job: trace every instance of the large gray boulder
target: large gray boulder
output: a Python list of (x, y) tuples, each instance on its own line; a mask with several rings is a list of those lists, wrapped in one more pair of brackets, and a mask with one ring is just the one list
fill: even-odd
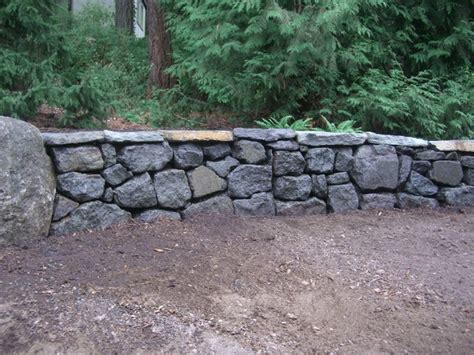
[(434, 181), (444, 185), (453, 186), (459, 185), (463, 177), (463, 170), (460, 161), (447, 161), (435, 161), (433, 164), (433, 168), (430, 172), (430, 178)]
[(174, 164), (177, 168), (184, 169), (188, 169), (197, 167), (202, 164), (204, 155), (203, 156), (203, 151), (201, 147), (197, 145), (189, 143), (179, 145), (174, 148)]
[(275, 197), (284, 200), (307, 200), (312, 190), (312, 181), (310, 175), (302, 175), (300, 176), (284, 176), (276, 178), (274, 182), (274, 187), (273, 191)]
[(63, 174), (57, 176), (57, 183), (58, 191), (78, 202), (85, 202), (101, 198), (104, 192), (105, 181), (99, 174), (87, 174), (75, 172), (71, 172)]
[(247, 140), (241, 140), (234, 143), (233, 147), (232, 152), (233, 157), (245, 163), (250, 164), (257, 164), (263, 162), (267, 159), (266, 152), (264, 147), (261, 143)]
[(417, 171), (412, 171), (408, 180), (405, 186), (405, 191), (415, 195), (427, 196), (431, 196), (435, 195), (438, 191), (438, 187), (434, 184), (433, 184), (431, 180), (416, 172)]
[(400, 193), (397, 195), (398, 203), (399, 207), (403, 209), (418, 208), (435, 208), (439, 207), (439, 203), (436, 199), (404, 193)]
[(440, 190), (438, 197), (440, 200), (445, 202), (450, 205), (457, 206), (474, 206), (474, 186), (462, 186), (464, 187), (450, 188), (444, 188)]
[(104, 166), (104, 161), (100, 149), (95, 146), (78, 146), (76, 147), (58, 147), (52, 148), (53, 157), (57, 171), (60, 173), (75, 171), (85, 172), (90, 171), (96, 171), (102, 169)]
[(143, 173), (143, 174), (136, 176), (114, 190), (114, 197), (115, 203), (124, 208), (148, 208), (156, 206), (158, 202), (151, 178), (148, 173)]
[(228, 175), (228, 192), (230, 196), (238, 198), (246, 198), (258, 192), (266, 192), (272, 189), (272, 166), (244, 165), (240, 165)]
[(225, 179), (219, 177), (215, 172), (208, 168), (204, 166), (200, 166), (192, 170), (187, 173), (189, 184), (191, 188), (193, 194), (193, 198), (198, 198), (215, 193), (215, 192), (224, 191), (227, 187), (227, 183)]
[(328, 204), (333, 212), (343, 212), (358, 209), (359, 205), (359, 198), (357, 192), (352, 184), (348, 183), (343, 185), (333, 185), (328, 187)]
[(239, 165), (239, 161), (231, 156), (227, 156), (225, 159), (216, 161), (208, 161), (206, 162), (206, 166), (211, 169), (219, 176), (225, 178), (232, 170), (233, 169)]
[(190, 206), (183, 211), (183, 217), (187, 218), (200, 215), (219, 214), (230, 215), (234, 213), (234, 209), (232, 201), (229, 197), (224, 195), (215, 196), (206, 200), (201, 202), (195, 203)]
[(127, 221), (131, 218), (131, 214), (128, 212), (123, 210), (116, 205), (112, 204), (108, 204), (98, 201), (94, 201), (83, 204), (71, 212), (69, 216), (58, 222), (52, 224), (50, 232), (51, 235), (63, 235), (81, 231), (86, 229), (103, 230), (115, 224), (125, 223)]
[(333, 171), (335, 159), (335, 153), (332, 149), (328, 148), (313, 148), (308, 150), (306, 154), (307, 168), (308, 171), (316, 173), (330, 173)]
[(276, 211), (277, 215), (288, 216), (311, 215), (322, 214), (326, 214), (326, 206), (325, 202), (314, 197), (304, 201), (276, 201)]
[(27, 123), (11, 118), (0, 116), (0, 245), (21, 243), (33, 239), (47, 236), (53, 212), (53, 205), (55, 193), (55, 176), (50, 158), (47, 156), (39, 130)]
[(154, 177), (154, 185), (157, 197), (158, 203), (161, 207), (173, 209), (177, 209), (185, 206), (190, 200), (192, 195), (185, 172), (183, 170), (179, 170), (171, 169), (173, 170), (168, 170), (157, 173)]
[(273, 152), (273, 171), (275, 176), (290, 175), (299, 175), (303, 173), (306, 164), (305, 160), (303, 156), (300, 152), (280, 151)]
[(173, 158), (173, 151), (167, 142), (160, 144), (149, 144), (131, 145), (123, 147), (119, 152), (116, 160), (121, 163), (130, 170), (135, 173), (141, 173), (147, 171), (158, 171), (163, 169)]
[(396, 152), (395, 147), (383, 145), (366, 145), (358, 148), (354, 157), (353, 167), (351, 174), (358, 186), (364, 191), (373, 191), (379, 189), (396, 189), (398, 184), (399, 170), (399, 161)]
[(134, 218), (139, 221), (147, 223), (152, 223), (162, 219), (175, 220), (181, 220), (181, 215), (177, 212), (167, 210), (157, 209), (149, 209), (151, 210), (146, 210), (137, 214)]
[(250, 199), (237, 199), (233, 201), (235, 213), (238, 215), (259, 216), (268, 216), (275, 215), (275, 206), (273, 196), (271, 193), (258, 193), (253, 195)]
[(362, 198), (360, 202), (360, 206), (362, 210), (375, 209), (393, 209), (397, 201), (395, 194), (387, 193), (381, 193), (379, 194), (375, 193), (370, 194), (366, 194), (362, 195)]

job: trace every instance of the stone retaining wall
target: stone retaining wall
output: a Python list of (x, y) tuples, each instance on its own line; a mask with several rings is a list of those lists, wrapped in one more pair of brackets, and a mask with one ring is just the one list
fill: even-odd
[(86, 229), (102, 229), (133, 217), (143, 221), (151, 221), (161, 217), (180, 219), (200, 214), (217, 213), (264, 216), (321, 214), (359, 209), (388, 208), (437, 207), (441, 205), (474, 206), (474, 141), (454, 141), (430, 142), (414, 138), (373, 134), (339, 134), (320, 132), (296, 132), (284, 129), (246, 129), (238, 128), (233, 131), (159, 131), (124, 132), (101, 131), (66, 133), (42, 133), (48, 153), (53, 159), (57, 175), (57, 192), (51, 234), (64, 234)]

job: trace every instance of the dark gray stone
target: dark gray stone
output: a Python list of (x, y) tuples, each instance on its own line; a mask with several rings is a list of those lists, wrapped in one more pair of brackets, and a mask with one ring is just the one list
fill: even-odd
[(417, 172), (421, 174), (425, 174), (427, 172), (431, 169), (431, 163), (428, 161), (413, 161), (412, 169)]
[(181, 215), (177, 212), (167, 210), (157, 209), (150, 209), (152, 210), (148, 210), (141, 212), (134, 217), (136, 219), (139, 221), (147, 223), (152, 223), (163, 219), (176, 220), (181, 220)]
[(445, 202), (450, 205), (457, 206), (474, 206), (474, 186), (462, 186), (464, 187), (448, 188), (443, 188), (439, 191), (438, 199)]
[(430, 172), (430, 178), (434, 181), (444, 185), (453, 186), (459, 185), (463, 177), (463, 172), (461, 164), (459, 161), (447, 161), (435, 161), (433, 164), (433, 168)]
[(231, 154), (231, 149), (228, 143), (219, 143), (217, 144), (209, 145), (202, 148), (205, 157), (210, 160), (215, 160), (220, 159), (227, 156)]
[(250, 199), (237, 199), (233, 201), (234, 206), (235, 214), (239, 215), (258, 216), (270, 216), (275, 215), (275, 208), (273, 196), (271, 193), (266, 192), (254, 194)]
[(197, 167), (201, 165), (203, 161), (203, 151), (201, 147), (197, 145), (189, 143), (185, 143), (187, 144), (182, 144), (174, 147), (174, 163), (175, 167), (182, 169), (188, 169)]
[(86, 174), (75, 172), (71, 172), (59, 175), (57, 177), (58, 190), (68, 197), (69, 197), (78, 202), (85, 202), (101, 198), (104, 192), (105, 181), (99, 174)]
[(474, 169), (465, 169), (464, 173), (464, 177), (463, 180), (466, 184), (470, 185), (474, 185)]
[(100, 170), (104, 167), (104, 163), (100, 149), (95, 146), (79, 146), (75, 147), (58, 147), (52, 148), (52, 153), (56, 168), (59, 173), (63, 173), (73, 171), (83, 172)]
[(225, 159), (217, 161), (208, 161), (206, 162), (206, 166), (212, 170), (219, 176), (225, 178), (232, 170), (233, 169), (239, 165), (239, 161), (231, 156), (227, 156)]
[(112, 203), (114, 198), (114, 192), (112, 188), (111, 187), (107, 187), (109, 188), (106, 188), (103, 195), (102, 200), (107, 203)]
[(348, 148), (334, 148), (335, 153), (336, 151), (335, 166), (335, 171), (342, 172), (348, 172), (352, 169), (353, 161), (353, 153), (352, 148), (346, 147)]
[(337, 133), (318, 131), (304, 131), (302, 132), (297, 132), (297, 140), (299, 144), (317, 147), (324, 146), (347, 146), (362, 145), (367, 139), (367, 133)]
[(335, 154), (333, 150), (329, 148), (313, 148), (308, 150), (306, 154), (307, 168), (308, 171), (318, 173), (329, 173), (333, 171), (335, 158)]
[(353, 168), (351, 174), (357, 185), (364, 191), (373, 191), (379, 189), (396, 189), (398, 184), (399, 168), (399, 163), (395, 148), (393, 146), (379, 145), (366, 145), (358, 148), (355, 154), (354, 159)]
[(274, 150), (297, 151), (300, 149), (299, 145), (296, 141), (290, 140), (280, 140), (275, 142), (269, 143), (267, 145), (268, 147)]
[(354, 186), (350, 183), (342, 185), (336, 185), (328, 186), (328, 204), (333, 212), (343, 212), (358, 209), (359, 205), (359, 198)]
[(474, 156), (465, 156), (461, 157), (461, 164), (465, 167), (474, 169)]
[(293, 130), (289, 129), (271, 129), (235, 128), (233, 132), (235, 138), (243, 139), (247, 139), (267, 142), (271, 142), (279, 140), (290, 139), (295, 138), (296, 134)]
[(428, 141), (422, 139), (395, 135), (385, 135), (369, 132), (367, 133), (368, 137), (367, 142), (371, 144), (396, 145), (397, 146), (420, 147), (425, 147), (429, 145)]
[(424, 150), (426, 151), (421, 151), (416, 153), (415, 158), (415, 160), (429, 160), (427, 161), (442, 160), (446, 157), (445, 153), (439, 151), (429, 150)]
[(33, 126), (21, 120), (0, 116), (0, 245), (17, 244), (47, 236), (52, 218), (56, 182), (52, 163), (45, 150), (39, 130)]
[(412, 158), (414, 157), (416, 153), (415, 149), (409, 147), (401, 146), (397, 146), (396, 148), (397, 152), (401, 155), (407, 155)]
[(398, 193), (397, 198), (399, 207), (403, 209), (418, 208), (436, 208), (440, 206), (437, 200), (433, 198), (429, 198), (405, 193)]
[(313, 187), (312, 191), (315, 196), (321, 199), (325, 199), (327, 196), (327, 181), (326, 177), (323, 173), (322, 175), (312, 175), (312, 181)]
[(198, 203), (194, 203), (183, 211), (183, 217), (188, 218), (204, 214), (206, 215), (213, 214), (220, 214), (229, 215), (234, 213), (234, 210), (232, 201), (229, 197), (224, 195), (219, 195), (221, 196), (216, 196), (204, 201)]
[(104, 170), (101, 175), (105, 179), (107, 183), (113, 186), (116, 186), (121, 184), (133, 176), (133, 174), (120, 164), (116, 164)]
[(99, 142), (104, 140), (104, 131), (85, 131), (83, 132), (70, 132), (66, 133), (48, 132), (42, 133), (41, 135), (45, 145), (50, 146), (63, 145), (82, 144), (86, 143)]
[(230, 196), (238, 198), (246, 198), (258, 192), (266, 192), (272, 189), (272, 166), (244, 165), (240, 165), (228, 175), (228, 192)]
[(276, 201), (276, 209), (277, 215), (288, 216), (311, 215), (326, 214), (326, 206), (325, 202), (314, 197), (304, 201)]
[(459, 160), (459, 156), (457, 152), (451, 152), (447, 154), (446, 157), (447, 160), (457, 160), (455, 161)]
[(76, 202), (70, 199), (59, 194), (56, 194), (56, 196), (54, 202), (54, 206), (53, 221), (57, 221), (65, 217), (72, 211), (80, 205)]
[(413, 162), (412, 158), (406, 155), (403, 155), (399, 156), (399, 173), (398, 184), (403, 186), (406, 182), (411, 172), (411, 170)]
[(150, 175), (147, 172), (134, 177), (114, 190), (114, 202), (121, 207), (128, 208), (149, 208), (157, 205), (157, 200), (156, 195)]
[(263, 162), (267, 159), (266, 152), (264, 146), (260, 143), (252, 141), (246, 140), (240, 140), (235, 142), (233, 146), (232, 153), (233, 157), (245, 163), (251, 164), (255, 164)]
[(157, 131), (138, 131), (128, 132), (118, 131), (120, 132), (104, 130), (104, 138), (106, 142), (111, 143), (149, 143), (162, 142), (164, 141), (163, 137), (161, 133)]
[(307, 200), (311, 192), (312, 188), (312, 183), (310, 175), (301, 175), (299, 176), (285, 176), (279, 177), (274, 180), (274, 185), (273, 192), (275, 197), (284, 200)]
[(192, 170), (187, 173), (188, 180), (193, 194), (193, 198), (198, 198), (221, 191), (225, 190), (227, 188), (227, 184), (226, 180), (219, 177), (215, 172), (208, 168), (204, 166), (200, 166)]
[(306, 163), (303, 155), (299, 152), (279, 151), (273, 152), (273, 171), (274, 175), (278, 176), (287, 175), (299, 175), (303, 173), (305, 168)]
[(360, 202), (360, 206), (362, 210), (375, 209), (393, 209), (397, 201), (397, 197), (393, 194), (387, 193), (383, 193), (377, 194), (377, 193), (371, 194), (363, 194)]
[(50, 232), (53, 235), (64, 235), (88, 229), (99, 230), (103, 230), (113, 225), (127, 222), (131, 217), (130, 213), (121, 209), (116, 205), (112, 204), (108, 204), (98, 201), (93, 201), (81, 205), (70, 213), (70, 215), (58, 222), (52, 224)]
[(164, 144), (147, 144), (126, 146), (119, 151), (117, 160), (134, 173), (141, 173), (147, 171), (158, 171), (163, 169), (173, 158), (173, 151), (167, 142), (162, 143)]
[(433, 196), (438, 192), (438, 188), (432, 181), (420, 174), (414, 171), (412, 171), (408, 180), (405, 186), (405, 191), (410, 193), (414, 195), (429, 196)]
[(327, 184), (330, 185), (334, 185), (343, 184), (349, 182), (349, 176), (347, 172), (338, 172), (340, 173), (335, 173), (327, 176)]
[(104, 167), (106, 168), (116, 164), (117, 160), (116, 157), (116, 151), (115, 147), (111, 144), (107, 143), (101, 145), (102, 157), (103, 155), (104, 163)]
[(158, 203), (161, 207), (173, 209), (177, 209), (185, 206), (191, 199), (192, 193), (187, 180), (186, 173), (182, 170), (176, 170), (172, 169), (156, 173), (154, 177), (154, 185), (157, 197)]

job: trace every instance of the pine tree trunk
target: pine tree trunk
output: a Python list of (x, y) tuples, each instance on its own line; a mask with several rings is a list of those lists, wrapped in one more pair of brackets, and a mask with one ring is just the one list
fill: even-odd
[(134, 0), (115, 0), (115, 24), (117, 28), (124, 29), (127, 33), (132, 34), (134, 33), (133, 29), (134, 9)]
[(170, 36), (166, 29), (165, 14), (163, 9), (156, 0), (147, 0), (147, 11), (146, 20), (148, 32), (149, 52), (149, 58), (151, 66), (149, 77), (149, 86), (163, 89), (170, 88), (174, 85), (174, 81), (170, 75), (165, 73), (165, 69), (169, 67), (172, 63), (172, 51), (170, 39)]

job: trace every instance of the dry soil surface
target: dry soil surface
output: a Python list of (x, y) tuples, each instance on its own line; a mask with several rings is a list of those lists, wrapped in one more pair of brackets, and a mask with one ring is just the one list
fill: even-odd
[(164, 221), (154, 224), (129, 224), (99, 233), (93, 232), (50, 238), (32, 245), (0, 249), (0, 353), (133, 353), (217, 353), (222, 354), (261, 353), (472, 353), (474, 349), (474, 209), (443, 209), (436, 211), (426, 210), (357, 212), (345, 214), (291, 218), (232, 218), (220, 216), (207, 217), (181, 222)]

